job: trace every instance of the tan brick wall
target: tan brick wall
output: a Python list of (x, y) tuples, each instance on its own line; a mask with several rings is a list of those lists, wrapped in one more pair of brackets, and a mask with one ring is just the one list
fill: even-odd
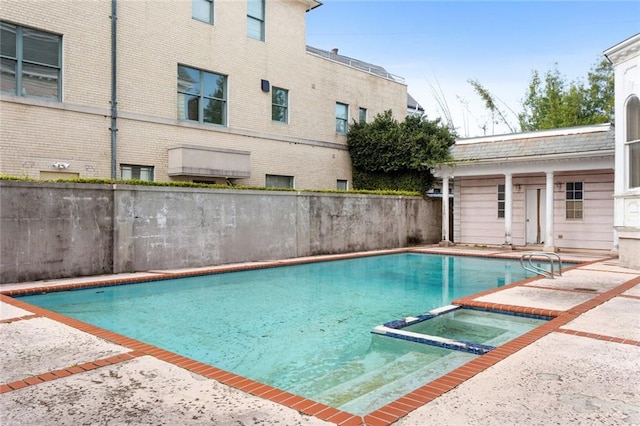
[(0, 128), (1, 151), (0, 158), (0, 172), (8, 175), (28, 177), (38, 179), (41, 171), (57, 171), (52, 166), (56, 161), (71, 164), (65, 172), (79, 173), (81, 177), (106, 178), (110, 177), (110, 139), (109, 126), (110, 118), (100, 114), (84, 113), (62, 108), (60, 104), (53, 102), (39, 102), (40, 106), (2, 101), (1, 105)]
[(110, 28), (111, 2), (103, 0), (62, 1), (57, 0), (34, 1), (30, 0), (2, 0), (0, 11), (0, 19), (16, 24), (62, 35), (63, 45), (63, 85), (62, 102), (105, 108), (110, 108), (111, 70), (110, 66), (111, 50)]
[[(348, 103), (350, 121), (358, 116), (358, 107), (367, 108), (369, 117), (390, 108), (400, 120), (406, 112), (406, 86), (305, 52), (305, 5), (297, 0), (268, 0), (266, 10), (266, 41), (262, 42), (246, 37), (246, 1), (215, 1), (215, 23), (211, 25), (191, 19), (191, 0), (119, 0), (118, 5), (118, 102), (117, 163), (155, 166), (155, 180), (167, 181), (167, 147), (184, 144), (251, 151), (251, 178), (240, 182), (249, 185), (264, 185), (264, 174), (294, 175), (297, 188), (335, 188), (337, 179), (352, 179), (347, 150), (317, 146), (326, 143), (346, 144), (346, 137), (335, 133), (335, 102)], [(24, 175), (24, 162), (34, 170), (60, 160), (82, 166), (81, 176), (110, 177), (110, 29), (111, 1), (85, 1), (76, 2), (7, 0), (3, 4), (1, 19), (63, 35), (63, 104), (2, 96), (2, 155), (0, 173)], [(178, 63), (228, 76), (228, 121), (226, 127), (177, 122), (177, 67)], [(271, 85), (289, 90), (289, 124), (271, 122), (271, 94), (261, 92), (261, 79), (268, 80)], [(5, 145), (12, 152), (5, 156)]]

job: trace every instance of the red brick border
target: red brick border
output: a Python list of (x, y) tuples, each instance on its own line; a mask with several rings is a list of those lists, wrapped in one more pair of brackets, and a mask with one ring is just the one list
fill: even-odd
[[(8, 296), (94, 287), (117, 285), (236, 271), (363, 257), (362, 253), (324, 257), (320, 259), (309, 258), (252, 265), (233, 266), (180, 273), (167, 273), (148, 277), (110, 280), (28, 289), (12, 290), (0, 292), (0, 301), (28, 310), (35, 314), (1, 322), (9, 322), (39, 317), (46, 317), (120, 345), (130, 348), (131, 352), (50, 372), (9, 383), (0, 383), (0, 394), (142, 356), (148, 355), (259, 397), (284, 405), (305, 414), (343, 426), (388, 426), (418, 408), (440, 396), (493, 365), (552, 332), (578, 335), (640, 346), (638, 341), (597, 335), (559, 328), (580, 314), (616, 296), (640, 283), (640, 276), (602, 294), (594, 294), (594, 298), (571, 309), (567, 312), (482, 302), (473, 299), (509, 288), (521, 286), (540, 278), (534, 277), (456, 300), (452, 303), (477, 308), (551, 317), (550, 321), (426, 384), (396, 400), (364, 416), (357, 416), (226, 371), (59, 314), (14, 299)], [(431, 252), (409, 248), (390, 251), (369, 253), (365, 256), (407, 252), (449, 255), (515, 259), (511, 256), (501, 256), (496, 253), (488, 255), (447, 252), (443, 251)], [(566, 269), (572, 269), (601, 261), (585, 262)]]
[(133, 351), (123, 353), (118, 355), (103, 359), (72, 366), (57, 370), (44, 373), (8, 383), (0, 383), (0, 394), (50, 381), (102, 367), (115, 364), (133, 359), (145, 355), (142, 353)]

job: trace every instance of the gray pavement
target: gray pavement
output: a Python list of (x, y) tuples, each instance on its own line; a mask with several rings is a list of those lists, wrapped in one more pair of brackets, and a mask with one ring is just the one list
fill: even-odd
[[(534, 342), (397, 421), (396, 425), (540, 425), (591, 424), (608, 425), (640, 424), (640, 283), (623, 291), (616, 290), (640, 275), (640, 271), (620, 268), (615, 260), (608, 259), (569, 271), (557, 279), (543, 279), (477, 297), (477, 301), (564, 311), (573, 310), (600, 296), (607, 296), (605, 300), (582, 313), (556, 330)], [(332, 424), (274, 402), (253, 396), (150, 356), (139, 353), (47, 318), (30, 316), (31, 312), (0, 301), (0, 383), (8, 383), (92, 362), (95, 368), (14, 390), (4, 387), (0, 397), (0, 425), (195, 425), (311, 425)], [(12, 288), (45, 285), (41, 282), (16, 284)], [(478, 250), (463, 248), (466, 254), (479, 254)], [(583, 260), (594, 260), (583, 254), (576, 256)], [(500, 253), (494, 249), (479, 253)]]

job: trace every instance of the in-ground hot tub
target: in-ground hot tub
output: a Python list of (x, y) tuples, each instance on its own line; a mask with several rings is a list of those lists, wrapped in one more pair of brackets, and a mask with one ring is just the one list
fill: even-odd
[(478, 354), (483, 354), (539, 326), (552, 318), (547, 317), (468, 308), (455, 305), (448, 305), (414, 317), (409, 317), (388, 322), (373, 329), (372, 333), (405, 340), (456, 350)]

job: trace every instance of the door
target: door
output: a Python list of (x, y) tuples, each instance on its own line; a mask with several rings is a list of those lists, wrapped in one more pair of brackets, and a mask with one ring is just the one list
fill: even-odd
[(545, 219), (546, 199), (545, 188), (530, 188), (526, 190), (526, 213), (525, 236), (525, 241), (527, 245), (532, 244), (544, 244), (543, 237), (545, 229)]

